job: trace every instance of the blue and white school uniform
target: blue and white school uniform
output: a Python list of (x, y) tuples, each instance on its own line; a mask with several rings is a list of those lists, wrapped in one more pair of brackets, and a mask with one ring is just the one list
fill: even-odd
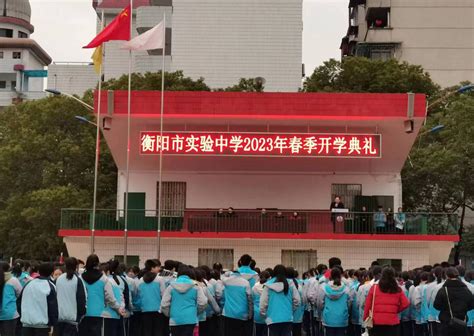
[(164, 315), (170, 318), (169, 325), (173, 327), (188, 325), (194, 325), (198, 324), (198, 315), (205, 311), (208, 302), (203, 290), (192, 280), (187, 276), (180, 276), (174, 281), (173, 281), (165, 291), (161, 303), (161, 310)]

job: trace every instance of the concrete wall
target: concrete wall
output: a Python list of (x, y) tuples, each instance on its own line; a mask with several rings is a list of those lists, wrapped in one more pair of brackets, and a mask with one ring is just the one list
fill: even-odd
[[(161, 260), (171, 259), (180, 261), (186, 264), (198, 265), (198, 248), (234, 249), (234, 265), (242, 254), (248, 253), (256, 259), (258, 268), (272, 267), (281, 262), (281, 250), (317, 250), (318, 263), (327, 263), (329, 258), (335, 256), (341, 258), (344, 268), (350, 268), (369, 267), (372, 261), (379, 259), (402, 259), (402, 267), (404, 271), (428, 264), (439, 263), (448, 259), (453, 243), (447, 242), (435, 242), (415, 241), (411, 242), (395, 241), (304, 240), (290, 239), (283, 240), (233, 239), (190, 239), (162, 238), (161, 253)], [(141, 265), (147, 259), (156, 257), (157, 238), (128, 238), (128, 255), (139, 255)], [(123, 238), (111, 238), (97, 237), (96, 242), (96, 252), (102, 260), (107, 260), (117, 255), (123, 255)], [(70, 255), (85, 259), (90, 251), (90, 237), (68, 237), (64, 239)]]
[(95, 88), (98, 83), (98, 75), (95, 73), (93, 65), (85, 64), (60, 64), (52, 63), (48, 68), (48, 88), (54, 89), (72, 94), (76, 94), (82, 96), (86, 90)]
[[(431, 74), (434, 81), (445, 87), (458, 84), (462, 81), (474, 81), (474, 3), (470, 0), (393, 0), (384, 4), (378, 0), (367, 0), (367, 7), (391, 7), (390, 15), (391, 29), (377, 30), (369, 30), (365, 42), (401, 42), (401, 49), (394, 54), (397, 59), (420, 65)], [(359, 20), (360, 24), (359, 29), (359, 41), (363, 43), (367, 28), (366, 24)], [(364, 6), (359, 6), (359, 19), (365, 17)]]
[(239, 1), (229, 0), (210, 0), (203, 2), (192, 0), (175, 0), (173, 6), (173, 64), (175, 69), (182, 69), (186, 75), (196, 78), (202, 76), (211, 87), (226, 87), (237, 83), (240, 78), (261, 76), (266, 79), (265, 91), (297, 91), (301, 85), (302, 49), (302, 0), (243, 0)]
[[(265, 173), (238, 172), (228, 173), (211, 173), (179, 173), (171, 174), (167, 173), (163, 175), (163, 181), (178, 181), (187, 183), (186, 208), (226, 208), (231, 206), (237, 209), (271, 208), (308, 210), (323, 209), (328, 209), (331, 199), (331, 184), (335, 183), (350, 184), (362, 184), (363, 195), (393, 195), (395, 208), (401, 205), (402, 196), (400, 175), (396, 174), (384, 175), (355, 174), (351, 175), (316, 174), (293, 174), (287, 173), (281, 174), (269, 172)], [(155, 172), (131, 172), (130, 177), (129, 192), (146, 192), (146, 209), (151, 210), (156, 209), (156, 188), (159, 175)], [(125, 175), (124, 171), (119, 171), (117, 205), (118, 209), (123, 209), (125, 186)]]
[[(183, 70), (185, 75), (194, 78), (204, 77), (207, 84), (212, 88), (223, 88), (237, 84), (240, 78), (256, 77), (260, 76), (266, 79), (265, 91), (284, 91), (295, 92), (300, 88), (302, 79), (302, 0), (271, 0), (253, 1), (209, 0), (205, 2), (198, 2), (191, 0), (174, 0), (173, 9), (166, 7), (142, 7), (137, 10), (133, 28), (134, 36), (138, 35), (137, 28), (151, 27), (162, 20), (164, 10), (167, 15), (167, 27), (172, 27), (172, 56), (166, 56), (166, 71)], [(106, 80), (119, 77), (128, 71), (128, 52), (121, 49), (122, 42), (110, 42), (106, 44), (104, 73)], [(162, 56), (149, 56), (147, 52), (134, 52), (132, 56), (132, 72), (161, 71)], [(106, 23), (110, 23), (117, 13), (108, 13), (106, 17)]]
[[(45, 68), (39, 59), (35, 55), (35, 54), (29, 51), (24, 51), (22, 56), (25, 62), (25, 70), (44, 70)], [(36, 92), (42, 92), (44, 89), (44, 78), (28, 78), (28, 86), (27, 91)]]
[[(12, 99), (16, 96), (14, 92), (13, 93), (10, 89), (6, 89), (4, 90), (0, 90), (0, 112), (3, 106), (4, 107), (8, 106), (12, 104)], [(8, 83), (7, 86), (8, 88)]]

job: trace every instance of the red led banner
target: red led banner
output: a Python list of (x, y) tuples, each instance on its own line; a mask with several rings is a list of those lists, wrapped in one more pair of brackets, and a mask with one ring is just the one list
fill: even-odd
[(163, 155), (170, 155), (246, 156), (307, 157), (334, 157), (357, 158), (381, 158), (381, 134), (318, 134), (314, 133), (296, 134), (257, 133), (179, 132), (165, 132), (161, 141), (160, 133), (155, 131), (141, 132), (140, 141), (140, 154), (145, 155), (155, 155), (160, 153), (163, 144)]

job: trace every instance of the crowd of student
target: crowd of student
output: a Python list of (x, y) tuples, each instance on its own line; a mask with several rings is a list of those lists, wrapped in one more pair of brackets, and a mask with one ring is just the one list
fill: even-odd
[(83, 268), (75, 258), (67, 258), (62, 266), (45, 263), (31, 266), (17, 260), (11, 268), (6, 262), (0, 265), (0, 336), (46, 336), (51, 332), (58, 336), (86, 335), (135, 336), (268, 336), (338, 336), (342, 335), (403, 336), (427, 336), (474, 335), (474, 271), (466, 272), (462, 266), (452, 267), (445, 263), (396, 274), (393, 268), (373, 263), (369, 269), (343, 270), (340, 258), (330, 258), (328, 266), (322, 264), (304, 273), (301, 278), (295, 269), (278, 264), (272, 269), (260, 270), (250, 255), (243, 255), (234, 271), (223, 272), (221, 265), (217, 262), (211, 270), (208, 266), (192, 267), (169, 259), (163, 265), (157, 260), (146, 260), (144, 269), (133, 267), (128, 269), (116, 260), (101, 264), (97, 255), (90, 255)]

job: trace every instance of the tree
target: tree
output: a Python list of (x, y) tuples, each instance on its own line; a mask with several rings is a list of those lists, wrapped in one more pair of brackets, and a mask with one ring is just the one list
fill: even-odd
[[(474, 145), (474, 129), (472, 122), (474, 115), (474, 94), (451, 96), (440, 106), (430, 113), (425, 130), (428, 130), (437, 125), (444, 125), (445, 129), (438, 134), (421, 133), (411, 152), (411, 163), (406, 163), (402, 173), (405, 206), (412, 210), (425, 210), (433, 212), (460, 212), (459, 227), (458, 231), (460, 242), (456, 245), (454, 253), (455, 263), (459, 263), (460, 252), (463, 245), (463, 239), (466, 210), (473, 209), (474, 201)], [(467, 245), (468, 249), (474, 250), (474, 246)], [(450, 88), (443, 93), (449, 92)]]
[[(95, 128), (77, 121), (73, 116), (78, 115), (92, 117), (86, 109), (73, 100), (63, 97), (51, 97), (35, 101), (31, 101), (8, 107), (0, 113), (0, 206), (0, 235), (5, 238), (0, 241), (0, 253), (5, 257), (14, 257), (48, 259), (58, 255), (64, 248), (61, 239), (57, 237), (60, 220), (60, 209), (70, 207), (91, 207), (93, 186), (95, 149)], [(116, 184), (117, 179), (115, 165), (104, 140), (101, 150), (98, 203), (100, 207), (110, 207), (115, 204)]]
[[(196, 80), (194, 80), (189, 77), (185, 77), (182, 71), (177, 71), (173, 72), (165, 72), (165, 91), (210, 91), (210, 88), (205, 83), (202, 77)], [(161, 76), (161, 71), (157, 72), (133, 73), (131, 82), (132, 86), (132, 90), (161, 90), (161, 85), (162, 81)], [(105, 90), (128, 90), (128, 74), (126, 74), (117, 79), (111, 79), (103, 83), (102, 88)]]
[(264, 90), (264, 81), (260, 78), (241, 78), (238, 84), (228, 87), (222, 90), (223, 89), (218, 89), (215, 91), (237, 92), (263, 92)]
[[(177, 71), (173, 72), (165, 72), (165, 90), (168, 91), (212, 91), (211, 90), (202, 77), (196, 80), (184, 76), (183, 71)], [(133, 72), (131, 84), (132, 90), (161, 90), (161, 86), (162, 80), (161, 75), (161, 71), (158, 72), (134, 73)], [(244, 92), (263, 92), (264, 88), (264, 83), (254, 78), (241, 78), (238, 84), (222, 89), (216, 89), (213, 91)], [(128, 74), (126, 74), (117, 79), (111, 79), (103, 83), (102, 88), (105, 90), (128, 90)], [(92, 90), (90, 90), (87, 95), (92, 102)]]
[[(410, 160), (406, 162), (401, 174), (403, 182), (403, 198), (405, 210), (419, 211), (460, 213), (458, 233), (461, 241), (455, 248), (455, 262), (458, 263), (460, 253), (463, 246), (474, 253), (474, 231), (468, 233), (464, 242), (463, 236), (466, 211), (473, 208), (474, 194), (474, 151), (473, 147), (474, 129), (472, 122), (474, 115), (474, 95), (450, 95), (449, 93), (457, 90), (459, 86), (440, 90), (439, 86), (433, 83), (429, 76), (421, 67), (394, 60), (384, 61), (375, 61), (364, 58), (350, 57), (341, 62), (333, 59), (316, 68), (313, 74), (304, 81), (304, 92), (359, 92), (402, 93), (409, 92), (426, 94), (430, 102), (441, 101), (430, 110), (425, 126), (421, 131), (410, 153)], [(431, 134), (428, 130), (437, 125), (444, 125), (445, 129), (439, 133)]]
[[(94, 116), (80, 104), (66, 97), (50, 97), (41, 100), (31, 101), (8, 107), (0, 113), (0, 214), (0, 235), (5, 238), (0, 241), (0, 256), (45, 259), (56, 256), (65, 249), (61, 239), (57, 236), (62, 208), (88, 208), (92, 206), (95, 154), (95, 143), (96, 129), (74, 119), (77, 114), (93, 120)], [(116, 208), (116, 196), (117, 169), (105, 141), (101, 141), (101, 149), (98, 190), (98, 208)], [(202, 78), (195, 80), (184, 76), (181, 70), (166, 74), (165, 89), (171, 91), (211, 91)], [(132, 74), (132, 89), (137, 90), (161, 90), (161, 72), (157, 73)], [(104, 90), (126, 90), (128, 86), (128, 75), (102, 83)], [(90, 104), (93, 102), (93, 93), (90, 89), (82, 98)]]
[(404, 93), (409, 92), (418, 93), (422, 93), (432, 96), (438, 92), (439, 88), (431, 79), (428, 73), (425, 72), (421, 66), (411, 65), (405, 62), (401, 63), (393, 59), (388, 61), (372, 60), (361, 57), (350, 57), (340, 61), (331, 59), (316, 69), (311, 76), (306, 78), (303, 88), (304, 92), (357, 92), (380, 93)]

